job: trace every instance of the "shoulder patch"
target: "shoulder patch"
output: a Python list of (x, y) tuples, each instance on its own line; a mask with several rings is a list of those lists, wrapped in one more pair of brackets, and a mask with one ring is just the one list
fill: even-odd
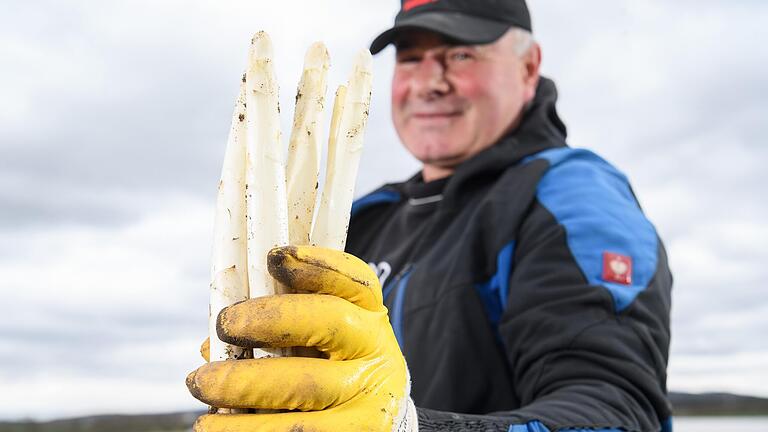
[(551, 164), (537, 186), (537, 199), (565, 229), (568, 246), (582, 271), (590, 284), (604, 286), (612, 295), (616, 313), (625, 310), (650, 282), (656, 270), (658, 258), (658, 240), (655, 229), (642, 212), (629, 186), (627, 178), (610, 164), (592, 152), (582, 149), (558, 148), (545, 151), (526, 158), (524, 162), (540, 159), (547, 160)]

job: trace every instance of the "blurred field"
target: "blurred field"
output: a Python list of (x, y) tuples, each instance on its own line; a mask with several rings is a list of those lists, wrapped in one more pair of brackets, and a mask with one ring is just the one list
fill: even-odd
[(185, 413), (177, 413), (154, 415), (109, 415), (57, 420), (48, 422), (0, 422), (0, 432), (186, 432), (191, 431), (191, 427), (195, 420), (203, 412), (187, 412)]

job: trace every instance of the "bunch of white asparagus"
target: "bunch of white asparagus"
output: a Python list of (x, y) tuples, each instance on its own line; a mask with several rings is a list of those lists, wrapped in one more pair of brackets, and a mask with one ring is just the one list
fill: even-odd
[(344, 250), (356, 176), (370, 104), (372, 73), (371, 54), (366, 49), (357, 54), (348, 84), (339, 86), (335, 98), (329, 131), (326, 178), (322, 195), (317, 210), (316, 206), (322, 142), (319, 133), (324, 104), (329, 57), (323, 43), (315, 43), (307, 51), (304, 68), (296, 97), (296, 106), (286, 165), (279, 124), (278, 85), (274, 73), (272, 44), (266, 32), (259, 32), (252, 38), (246, 72), (243, 77), (232, 120), (217, 197), (212, 260), (209, 331), (210, 341), (210, 361), (271, 356), (278, 354), (258, 349), (251, 351), (219, 341), (216, 331), (216, 319), (222, 308), (249, 298), (284, 293), (284, 289), (267, 272), (266, 253), (276, 246), (309, 244)]

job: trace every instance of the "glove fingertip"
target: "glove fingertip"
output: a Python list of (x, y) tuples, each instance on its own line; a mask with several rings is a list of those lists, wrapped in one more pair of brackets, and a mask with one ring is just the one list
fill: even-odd
[(201, 399), (201, 392), (199, 387), (196, 381), (197, 369), (188, 374), (185, 381), (186, 385), (192, 396), (199, 400)]
[(297, 248), (294, 246), (287, 246), (283, 247), (274, 248), (270, 250), (267, 256), (267, 267), (270, 274), (277, 280), (286, 285), (291, 286), (291, 283), (294, 277), (290, 268), (286, 263), (290, 258), (295, 258), (297, 254)]
[(206, 338), (206, 339), (203, 343), (200, 348), (200, 353), (203, 358), (206, 362), (210, 362), (210, 338)]
[(242, 341), (235, 337), (231, 336), (231, 332), (230, 329), (232, 325), (232, 321), (229, 316), (232, 312), (232, 306), (224, 309), (218, 315), (216, 323), (216, 332), (219, 339), (223, 342), (238, 346), (245, 346)]

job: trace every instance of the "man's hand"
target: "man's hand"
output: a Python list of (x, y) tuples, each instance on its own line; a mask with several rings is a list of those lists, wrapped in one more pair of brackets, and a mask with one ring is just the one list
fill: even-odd
[(218, 318), (218, 335), (223, 341), (243, 347), (315, 347), (329, 357), (324, 359), (291, 357), (255, 359), (207, 363), (186, 377), (190, 393), (203, 402), (216, 407), (292, 411), (279, 413), (203, 415), (195, 424), (195, 432), (296, 431), (336, 432), (349, 431), (393, 431), (410, 432), (418, 430), (415, 407), (409, 397), (410, 385), (407, 367), (389, 323), (377, 277), (367, 264), (351, 255), (338, 251), (307, 246), (276, 248), (268, 255), (268, 267), (272, 276), (295, 291), (310, 293), (270, 296), (249, 300), (224, 309)]

